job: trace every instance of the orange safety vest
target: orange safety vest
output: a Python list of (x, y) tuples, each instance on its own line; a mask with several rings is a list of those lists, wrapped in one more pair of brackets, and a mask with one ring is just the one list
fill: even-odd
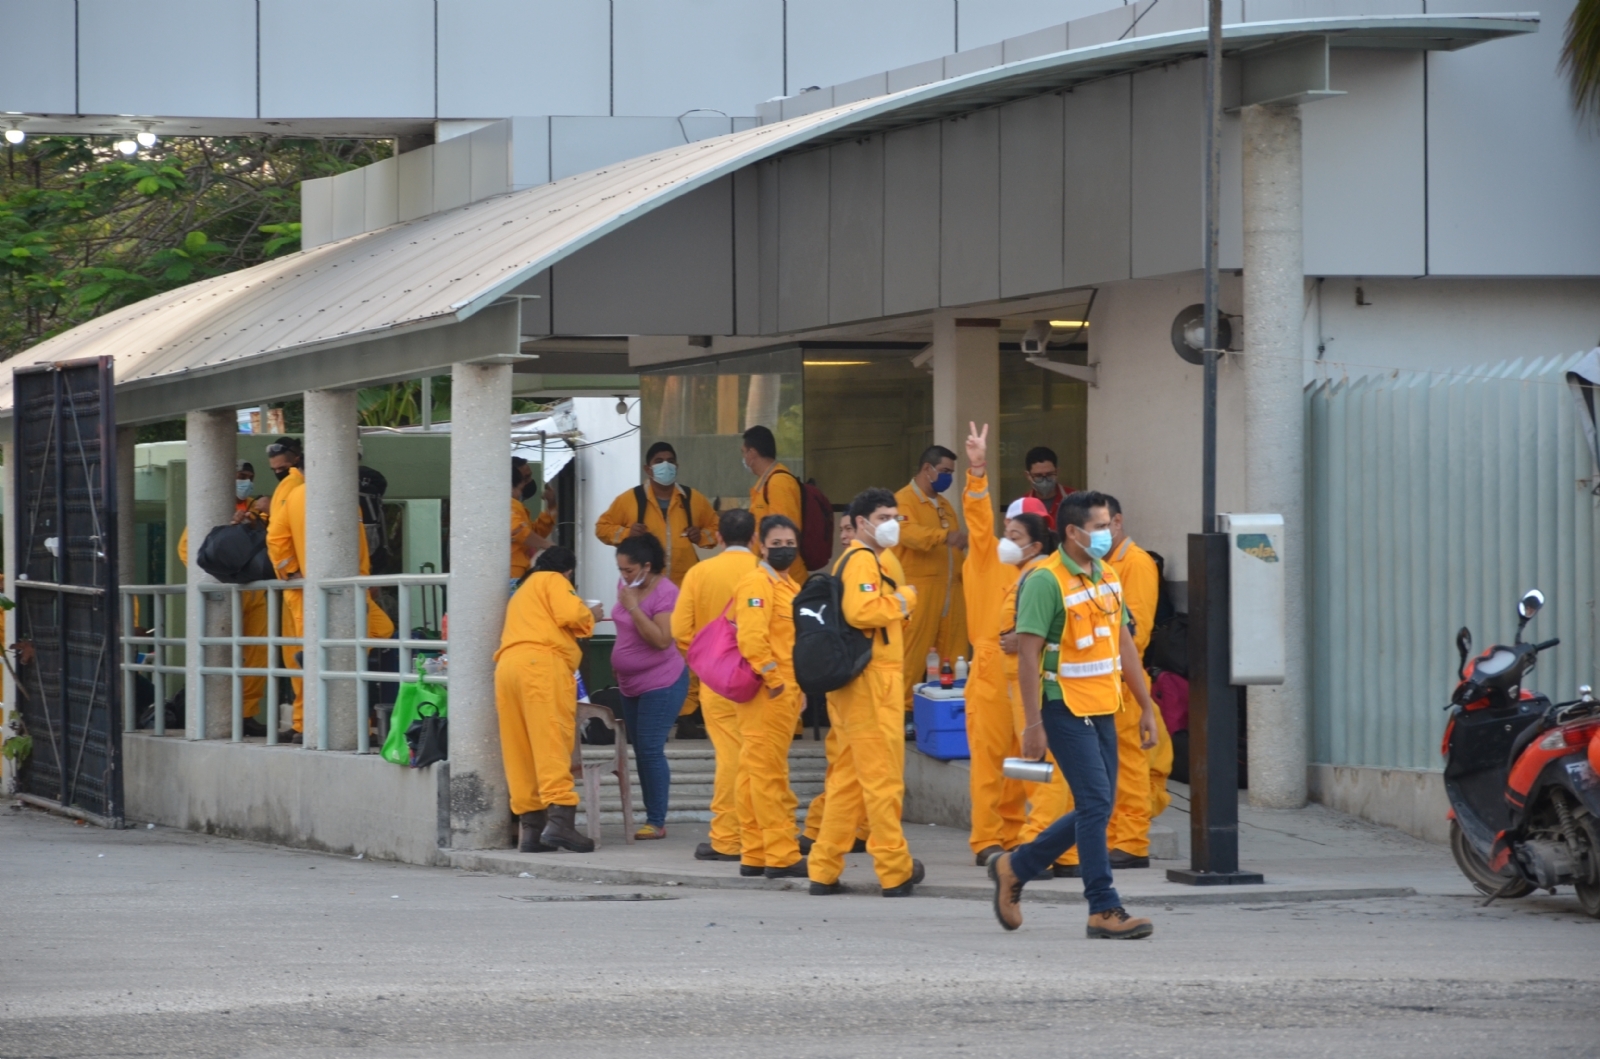
[(1042, 565), (1053, 574), (1062, 593), (1065, 615), (1060, 644), (1046, 644), (1044, 654), (1057, 653), (1056, 673), (1045, 671), (1042, 679), (1059, 681), (1065, 706), (1076, 716), (1092, 716), (1116, 713), (1122, 708), (1120, 631), (1124, 620), (1121, 585), (1109, 564), (1101, 563), (1102, 580), (1098, 584), (1068, 570), (1057, 553)]

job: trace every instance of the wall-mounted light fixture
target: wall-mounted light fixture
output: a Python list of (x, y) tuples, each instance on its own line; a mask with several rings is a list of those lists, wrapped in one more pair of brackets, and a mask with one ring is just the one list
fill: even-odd
[[(1171, 341), (1176, 354), (1189, 364), (1204, 365), (1204, 304), (1193, 304), (1181, 310), (1174, 319), (1171, 330)], [(1216, 336), (1219, 348), (1224, 352), (1232, 352), (1232, 333), (1230, 321), (1235, 318), (1218, 311)]]

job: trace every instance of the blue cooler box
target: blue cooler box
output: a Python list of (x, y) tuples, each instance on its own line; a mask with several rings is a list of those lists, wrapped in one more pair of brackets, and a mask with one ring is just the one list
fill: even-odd
[(921, 753), (939, 760), (966, 759), (971, 757), (965, 725), (964, 681), (958, 681), (953, 689), (954, 695), (935, 684), (917, 684), (914, 690), (913, 715), (917, 748)]

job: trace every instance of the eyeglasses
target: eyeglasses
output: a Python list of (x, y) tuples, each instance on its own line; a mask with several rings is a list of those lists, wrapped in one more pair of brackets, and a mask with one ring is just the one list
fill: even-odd
[(268, 445), (265, 451), (268, 457), (272, 457), (280, 455), (299, 455), (301, 450), (297, 447), (284, 443), (273, 443)]

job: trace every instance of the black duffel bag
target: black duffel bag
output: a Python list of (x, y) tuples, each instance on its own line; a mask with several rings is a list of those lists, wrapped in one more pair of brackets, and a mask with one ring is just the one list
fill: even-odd
[(275, 575), (266, 547), (266, 525), (257, 520), (249, 519), (242, 523), (217, 526), (208, 533), (195, 556), (195, 561), (202, 570), (224, 583), (240, 584), (274, 579)]

